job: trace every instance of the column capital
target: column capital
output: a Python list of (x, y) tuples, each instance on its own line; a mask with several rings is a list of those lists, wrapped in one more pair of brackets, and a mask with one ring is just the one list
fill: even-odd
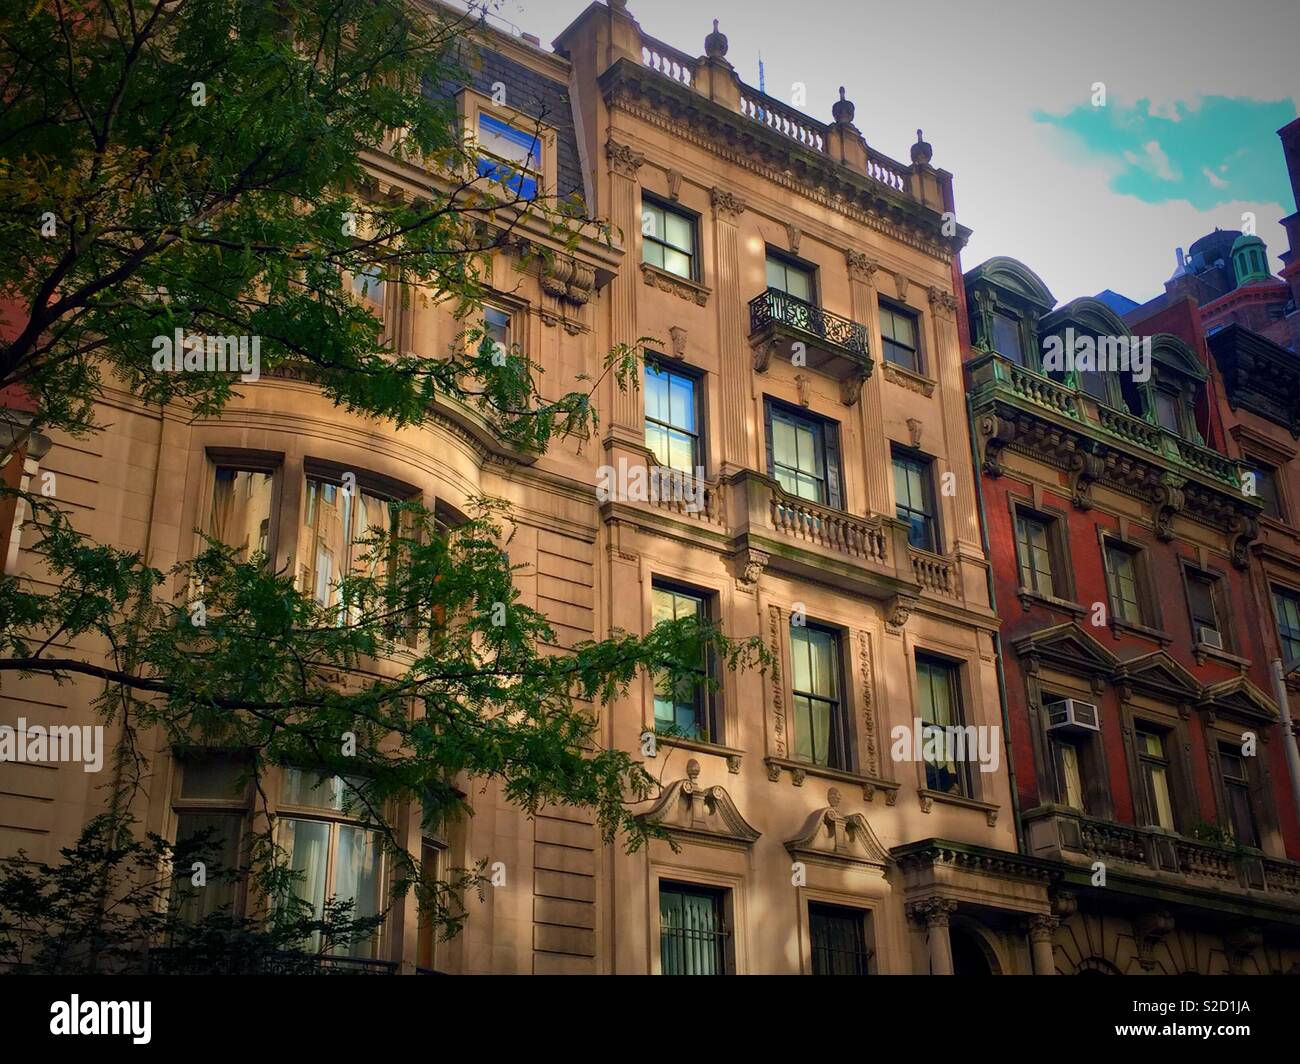
[(734, 223), (746, 208), (746, 204), (735, 194), (719, 187), (713, 187), (710, 191), (710, 198), (717, 218), (726, 220)]
[(932, 897), (908, 903), (906, 909), (908, 917), (918, 923), (923, 923), (927, 928), (948, 927), (951, 915), (957, 910), (957, 901), (940, 897)]
[(636, 151), (629, 146), (610, 139), (605, 144), (606, 154), (613, 172), (625, 177), (635, 180), (640, 167), (644, 162), (644, 155)]
[(878, 262), (863, 252), (852, 249), (846, 249), (844, 253), (850, 278), (869, 284), (874, 284), (874, 275), (879, 266)]
[(1049, 914), (1041, 913), (1030, 916), (1027, 921), (1028, 932), (1031, 942), (1051, 942), (1055, 931), (1060, 926), (1060, 920)]
[(957, 307), (957, 300), (953, 294), (939, 287), (931, 286), (928, 290), (929, 303), (936, 316), (942, 318), (955, 319)]

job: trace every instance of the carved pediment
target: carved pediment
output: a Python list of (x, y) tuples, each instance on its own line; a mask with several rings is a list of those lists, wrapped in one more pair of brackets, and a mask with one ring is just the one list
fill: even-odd
[(1279, 714), (1275, 703), (1247, 678), (1240, 676), (1206, 687), (1198, 707), (1212, 713), (1250, 722), (1265, 723), (1276, 723), (1279, 719)]
[(760, 833), (747, 823), (726, 790), (720, 786), (706, 787), (699, 785), (700, 764), (694, 758), (687, 763), (687, 778), (671, 783), (652, 808), (643, 815), (644, 819), (665, 829), (672, 834), (701, 838), (748, 847), (760, 837)]
[(840, 810), (841, 798), (839, 790), (833, 787), (828, 792), (828, 806), (812, 814), (799, 834), (784, 844), (792, 857), (819, 860), (829, 859), (869, 866), (884, 873), (889, 859), (888, 852), (879, 842), (862, 812), (846, 814)]
[(1020, 656), (1029, 660), (1031, 668), (1038, 662), (1045, 662), (1064, 671), (1079, 675), (1099, 677), (1109, 675), (1119, 664), (1118, 659), (1103, 645), (1078, 624), (1068, 622), (1033, 632), (1014, 642), (1013, 647)]
[(1165, 651), (1159, 650), (1123, 662), (1115, 672), (1115, 679), (1158, 694), (1193, 701), (1201, 696), (1201, 686), (1193, 674)]

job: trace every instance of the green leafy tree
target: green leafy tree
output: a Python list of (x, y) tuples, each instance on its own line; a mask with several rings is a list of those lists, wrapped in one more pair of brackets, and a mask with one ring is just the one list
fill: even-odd
[[(151, 404), (180, 404), (201, 417), (218, 416), (239, 386), (237, 373), (159, 370), (155, 337), (182, 334), (259, 336), (262, 376), (292, 369), (343, 408), (408, 426), (424, 422), (437, 399), (470, 408), (519, 454), (540, 453), (560, 437), (588, 437), (597, 422), (592, 397), (605, 378), (636, 387), (639, 347), (613, 350), (583, 389), (546, 401), (534, 385), (539, 370), (520, 350), (498, 351), (477, 323), (487, 254), (513, 240), (524, 219), (544, 225), (558, 248), (605, 231), (571, 202), (520, 199), (509, 186), (476, 175), (449, 91), (476, 62), (475, 20), (410, 7), (404, 0), (52, 0), (0, 12), (0, 270), (0, 395), (26, 410), (5, 461), (36, 431), (95, 434), (97, 402), (110, 383)], [(0, 576), (0, 681), (80, 675), (103, 681), (96, 710), (121, 726), (109, 812), (68, 859), (74, 866), (101, 865), (93, 914), (106, 921), (120, 878), (139, 883), (162, 842), (122, 843), (134, 794), (150, 768), (135, 739), (140, 729), (159, 728), (172, 746), (239, 750), (258, 795), (267, 767), (294, 764), (349, 778), (355, 810), (382, 833), (398, 871), (394, 893), (416, 890), (427, 918), (449, 932), (458, 926), (457, 896), (478, 879), (473, 869), (453, 881), (427, 884), (392, 834), (395, 808), (417, 802), (427, 820), (443, 822), (466, 810), (458, 775), (499, 779), (509, 799), (531, 813), (550, 801), (593, 808), (605, 838), (637, 847), (648, 831), (632, 810), (656, 785), (631, 755), (599, 746), (597, 713), (647, 670), (674, 682), (706, 649), (731, 669), (765, 663), (759, 642), (733, 643), (708, 623), (673, 621), (643, 636), (618, 632), (558, 655), (546, 617), (520, 603), (508, 557), (510, 524), (497, 503), (478, 499), (467, 523), (448, 530), (417, 504), (397, 504), (388, 525), (367, 530), (363, 566), (340, 581), (337, 605), (323, 606), (265, 556), (244, 557), (213, 539), (196, 558), (164, 574), (136, 553), (88, 540), (56, 499), (24, 494), (46, 582)], [(394, 352), (380, 322), (350, 291), (353, 276), (398, 282), (405, 300), (436, 300), (461, 317), (470, 342), (451, 354)], [(426, 194), (401, 199), (376, 195), (364, 159), (380, 151), (420, 161), (431, 175)], [(244, 867), (262, 898), (288, 898), (289, 874), (267, 828)], [(164, 922), (87, 940), (155, 941), (177, 930)], [(86, 928), (57, 905), (44, 927)], [(0, 904), (11, 908), (25, 880), (10, 879)], [(159, 893), (135, 909), (169, 913)], [(204, 624), (187, 608), (200, 596)]]

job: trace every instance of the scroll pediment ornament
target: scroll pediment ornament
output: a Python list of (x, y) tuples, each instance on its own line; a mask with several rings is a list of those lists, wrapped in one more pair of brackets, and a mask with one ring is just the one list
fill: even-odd
[(700, 764), (692, 758), (687, 765), (687, 778), (673, 782), (643, 818), (649, 823), (655, 824), (674, 834), (705, 838), (747, 847), (759, 838), (761, 833), (748, 824), (725, 789), (719, 786), (706, 787), (699, 784)]
[(798, 835), (785, 842), (786, 850), (795, 858), (842, 861), (871, 867), (884, 875), (889, 859), (888, 851), (882, 846), (862, 813), (845, 814), (840, 808), (842, 799), (838, 788), (831, 787), (827, 796), (829, 805), (811, 815)]

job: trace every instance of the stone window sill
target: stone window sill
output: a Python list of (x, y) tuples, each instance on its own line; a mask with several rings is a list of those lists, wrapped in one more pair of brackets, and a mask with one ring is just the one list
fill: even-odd
[(774, 782), (778, 781), (783, 770), (788, 771), (795, 786), (802, 786), (806, 776), (840, 782), (862, 788), (864, 799), (869, 802), (873, 800), (877, 790), (883, 792), (888, 806), (895, 805), (899, 788), (898, 783), (847, 771), (784, 758), (769, 757), (764, 759), (768, 770), (768, 778)]
[(933, 803), (937, 802), (984, 812), (989, 827), (995, 827), (1000, 809), (999, 805), (955, 794), (923, 788), (918, 789), (922, 811), (928, 813), (932, 811)]

